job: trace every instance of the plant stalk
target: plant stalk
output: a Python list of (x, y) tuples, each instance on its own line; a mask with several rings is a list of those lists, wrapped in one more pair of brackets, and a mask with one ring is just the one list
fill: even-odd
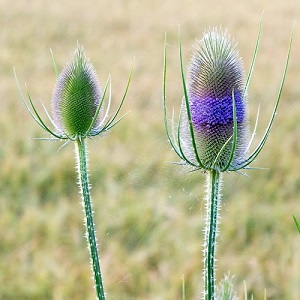
[(91, 265), (93, 271), (95, 287), (98, 300), (105, 300), (105, 295), (102, 280), (100, 267), (100, 263), (97, 246), (97, 242), (95, 232), (93, 217), (92, 205), (91, 201), (90, 190), (88, 175), (87, 154), (85, 140), (77, 137), (76, 144), (76, 149), (78, 170), (79, 180), (79, 186), (81, 191), (82, 197), (82, 203), (84, 210), (85, 214), (84, 223), (86, 227), (86, 236), (90, 253)]
[(206, 225), (205, 229), (204, 246), (204, 285), (205, 283), (204, 298), (206, 300), (215, 300), (215, 261), (216, 239), (218, 228), (218, 214), (220, 202), (221, 177), (221, 173), (216, 170), (208, 171), (207, 180), (207, 186), (206, 209)]

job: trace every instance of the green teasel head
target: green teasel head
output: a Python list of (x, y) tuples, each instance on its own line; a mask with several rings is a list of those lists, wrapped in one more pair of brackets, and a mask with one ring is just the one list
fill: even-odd
[(288, 52), (282, 79), (277, 98), (269, 123), (261, 140), (252, 153), (248, 154), (256, 134), (259, 110), (257, 116), (256, 121), (252, 135), (250, 134), (248, 113), (247, 94), (257, 54), (260, 39), (261, 25), (260, 26), (250, 70), (245, 79), (243, 63), (236, 48), (237, 45), (227, 32), (217, 28), (209, 29), (197, 44), (189, 64), (186, 78), (183, 66), (181, 42), (179, 40), (179, 51), (180, 67), (183, 90), (183, 98), (177, 125), (172, 117), (172, 131), (169, 130), (166, 101), (166, 75), (167, 49), (165, 40), (163, 83), (163, 100), (165, 127), (169, 141), (174, 151), (181, 159), (181, 164), (189, 166), (196, 170), (200, 169), (209, 171), (216, 170), (221, 172), (230, 171), (236, 171), (249, 168), (249, 164), (257, 157), (265, 144), (275, 117), (282, 92), (288, 66), (292, 41), (292, 34), (290, 40)]
[[(56, 130), (51, 130), (40, 115), (37, 110), (28, 91), (27, 93), (29, 104), (25, 99), (14, 71), (17, 84), (22, 100), (30, 114), (39, 126), (52, 135), (52, 139), (70, 140), (75, 141), (75, 140), (100, 135), (108, 131), (123, 118), (116, 119), (124, 102), (129, 88), (133, 69), (131, 69), (123, 96), (118, 107), (113, 115), (109, 116), (111, 101), (111, 80), (109, 75), (102, 92), (94, 67), (86, 56), (82, 46), (78, 45), (69, 63), (64, 67), (60, 74), (58, 74), (56, 62), (51, 50), (51, 53), (57, 77), (56, 83), (53, 91), (51, 107), (52, 113), (52, 118), (43, 104), (46, 115)], [(106, 94), (109, 89), (108, 104), (104, 105)]]
[[(87, 136), (94, 132), (96, 132), (100, 122), (100, 114), (101, 110), (97, 111), (102, 95), (97, 75), (93, 66), (89, 61), (85, 54), (82, 46), (78, 46), (71, 61), (66, 65), (58, 76), (52, 97), (52, 115), (54, 123), (58, 132), (66, 135), (72, 137)], [(95, 121), (92, 127), (90, 129), (90, 126), (95, 116)]]

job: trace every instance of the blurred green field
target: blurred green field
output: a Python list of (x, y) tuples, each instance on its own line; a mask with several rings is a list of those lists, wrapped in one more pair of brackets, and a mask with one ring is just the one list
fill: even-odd
[(221, 26), (228, 29), (237, 42), (247, 71), (250, 65), (262, 11), (264, 15), (260, 49), (249, 93), (249, 103), (252, 128), (259, 103), (262, 109), (256, 143), (267, 124), (278, 90), (286, 56), (291, 29), (295, 20), (294, 41), (288, 74), (278, 114), (270, 137), (264, 149), (254, 165), (269, 168), (265, 170), (247, 171), (249, 177), (233, 174), (225, 174), (220, 229), (218, 240), (218, 282), (228, 271), (235, 275), (234, 284), (242, 300), (245, 279), (249, 295), (253, 294), (255, 299), (262, 299), (265, 287), (269, 299), (300, 300), (300, 237), (293, 222), (292, 213), (300, 219), (300, 103), (300, 2), (294, 0), (234, 1), (125, 0), (49, 1), (43, 0), (17, 1), (0, 0), (0, 167), (0, 300), (29, 299), (95, 299), (83, 224), (83, 214), (77, 186), (73, 145), (69, 144), (57, 152), (62, 143), (36, 140), (31, 138), (45, 136), (44, 132), (33, 122), (20, 101), (13, 73), (15, 66), (22, 88), (26, 82), (32, 97), (41, 110), (40, 100), (49, 108), (55, 77), (49, 47), (54, 52), (60, 68), (68, 61), (78, 42), (82, 44), (95, 67), (102, 85), (111, 73), (115, 108), (123, 93), (130, 68), (134, 63), (134, 73), (128, 97), (122, 111), (129, 114), (109, 134), (88, 142), (92, 192), (104, 283), (108, 299), (181, 299), (182, 280), (184, 276), (187, 299), (199, 299), (202, 291), (202, 241), (204, 214), (205, 175), (199, 172), (188, 173), (170, 162), (178, 160), (167, 141), (163, 125), (161, 95), (164, 33), (168, 35), (168, 83), (167, 87), (169, 108), (179, 107), (182, 95), (179, 70), (177, 39), (180, 23), (185, 65), (192, 52), (192, 46), (209, 26)]

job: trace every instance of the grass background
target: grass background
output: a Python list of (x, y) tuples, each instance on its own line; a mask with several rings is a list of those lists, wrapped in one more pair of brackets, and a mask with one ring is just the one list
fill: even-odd
[(196, 38), (200, 39), (205, 29), (211, 26), (221, 26), (228, 29), (237, 42), (247, 71), (250, 65), (261, 15), (264, 10), (263, 29), (259, 54), (249, 92), (249, 104), (252, 127), (254, 122), (258, 105), (261, 104), (258, 139), (266, 125), (275, 101), (283, 70), (291, 29), (296, 19), (293, 49), (287, 78), (277, 117), (267, 144), (254, 165), (269, 169), (249, 172), (247, 177), (236, 174), (225, 174), (220, 229), (218, 240), (218, 281), (229, 271), (235, 275), (234, 282), (239, 295), (243, 298), (243, 280), (247, 282), (248, 293), (262, 300), (265, 287), (269, 299), (300, 299), (300, 237), (293, 222), (292, 213), (300, 219), (300, 154), (300, 104), (300, 67), (299, 62), (300, 40), (300, 2), (293, 0), (234, 1), (158, 0), (141, 1), (133, 0), (42, 1), (0, 0), (0, 167), (0, 299), (94, 299), (95, 295), (88, 261), (89, 257), (84, 236), (83, 217), (76, 181), (73, 145), (68, 145), (59, 151), (60, 143), (32, 140), (45, 135), (32, 120), (21, 103), (12, 71), (15, 66), (22, 88), (25, 81), (39, 109), (41, 100), (49, 107), (55, 77), (49, 49), (53, 48), (59, 67), (64, 66), (79, 41), (95, 66), (102, 86), (111, 73), (115, 108), (123, 93), (130, 68), (134, 63), (134, 73), (127, 100), (122, 111), (130, 113), (106, 136), (89, 142), (92, 194), (105, 288), (108, 299), (181, 299), (182, 277), (186, 286), (186, 299), (199, 299), (202, 291), (202, 232), (204, 220), (204, 206), (205, 176), (200, 173), (185, 173), (178, 167), (167, 162), (177, 160), (166, 139), (162, 118), (161, 95), (164, 32), (168, 34), (168, 106), (179, 108), (182, 95), (179, 70), (177, 39), (180, 23), (185, 65), (188, 61)]

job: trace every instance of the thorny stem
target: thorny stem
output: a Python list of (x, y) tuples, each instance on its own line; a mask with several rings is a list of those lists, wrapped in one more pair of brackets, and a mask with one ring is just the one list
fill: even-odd
[(220, 202), (221, 177), (221, 173), (216, 170), (212, 170), (208, 172), (207, 179), (206, 217), (205, 237), (204, 250), (204, 285), (205, 283), (204, 298), (206, 300), (215, 300), (215, 258), (216, 242), (218, 219), (218, 214)]
[(85, 140), (78, 137), (75, 144), (76, 146), (77, 162), (78, 166), (79, 184), (82, 196), (82, 204), (84, 208), (85, 217), (86, 235), (87, 240), (90, 252), (91, 266), (93, 271), (95, 287), (98, 300), (105, 300), (105, 295), (102, 280), (100, 266), (100, 262), (98, 254), (97, 243), (95, 232), (91, 199), (90, 194), (90, 190), (88, 176), (87, 154), (86, 149)]

